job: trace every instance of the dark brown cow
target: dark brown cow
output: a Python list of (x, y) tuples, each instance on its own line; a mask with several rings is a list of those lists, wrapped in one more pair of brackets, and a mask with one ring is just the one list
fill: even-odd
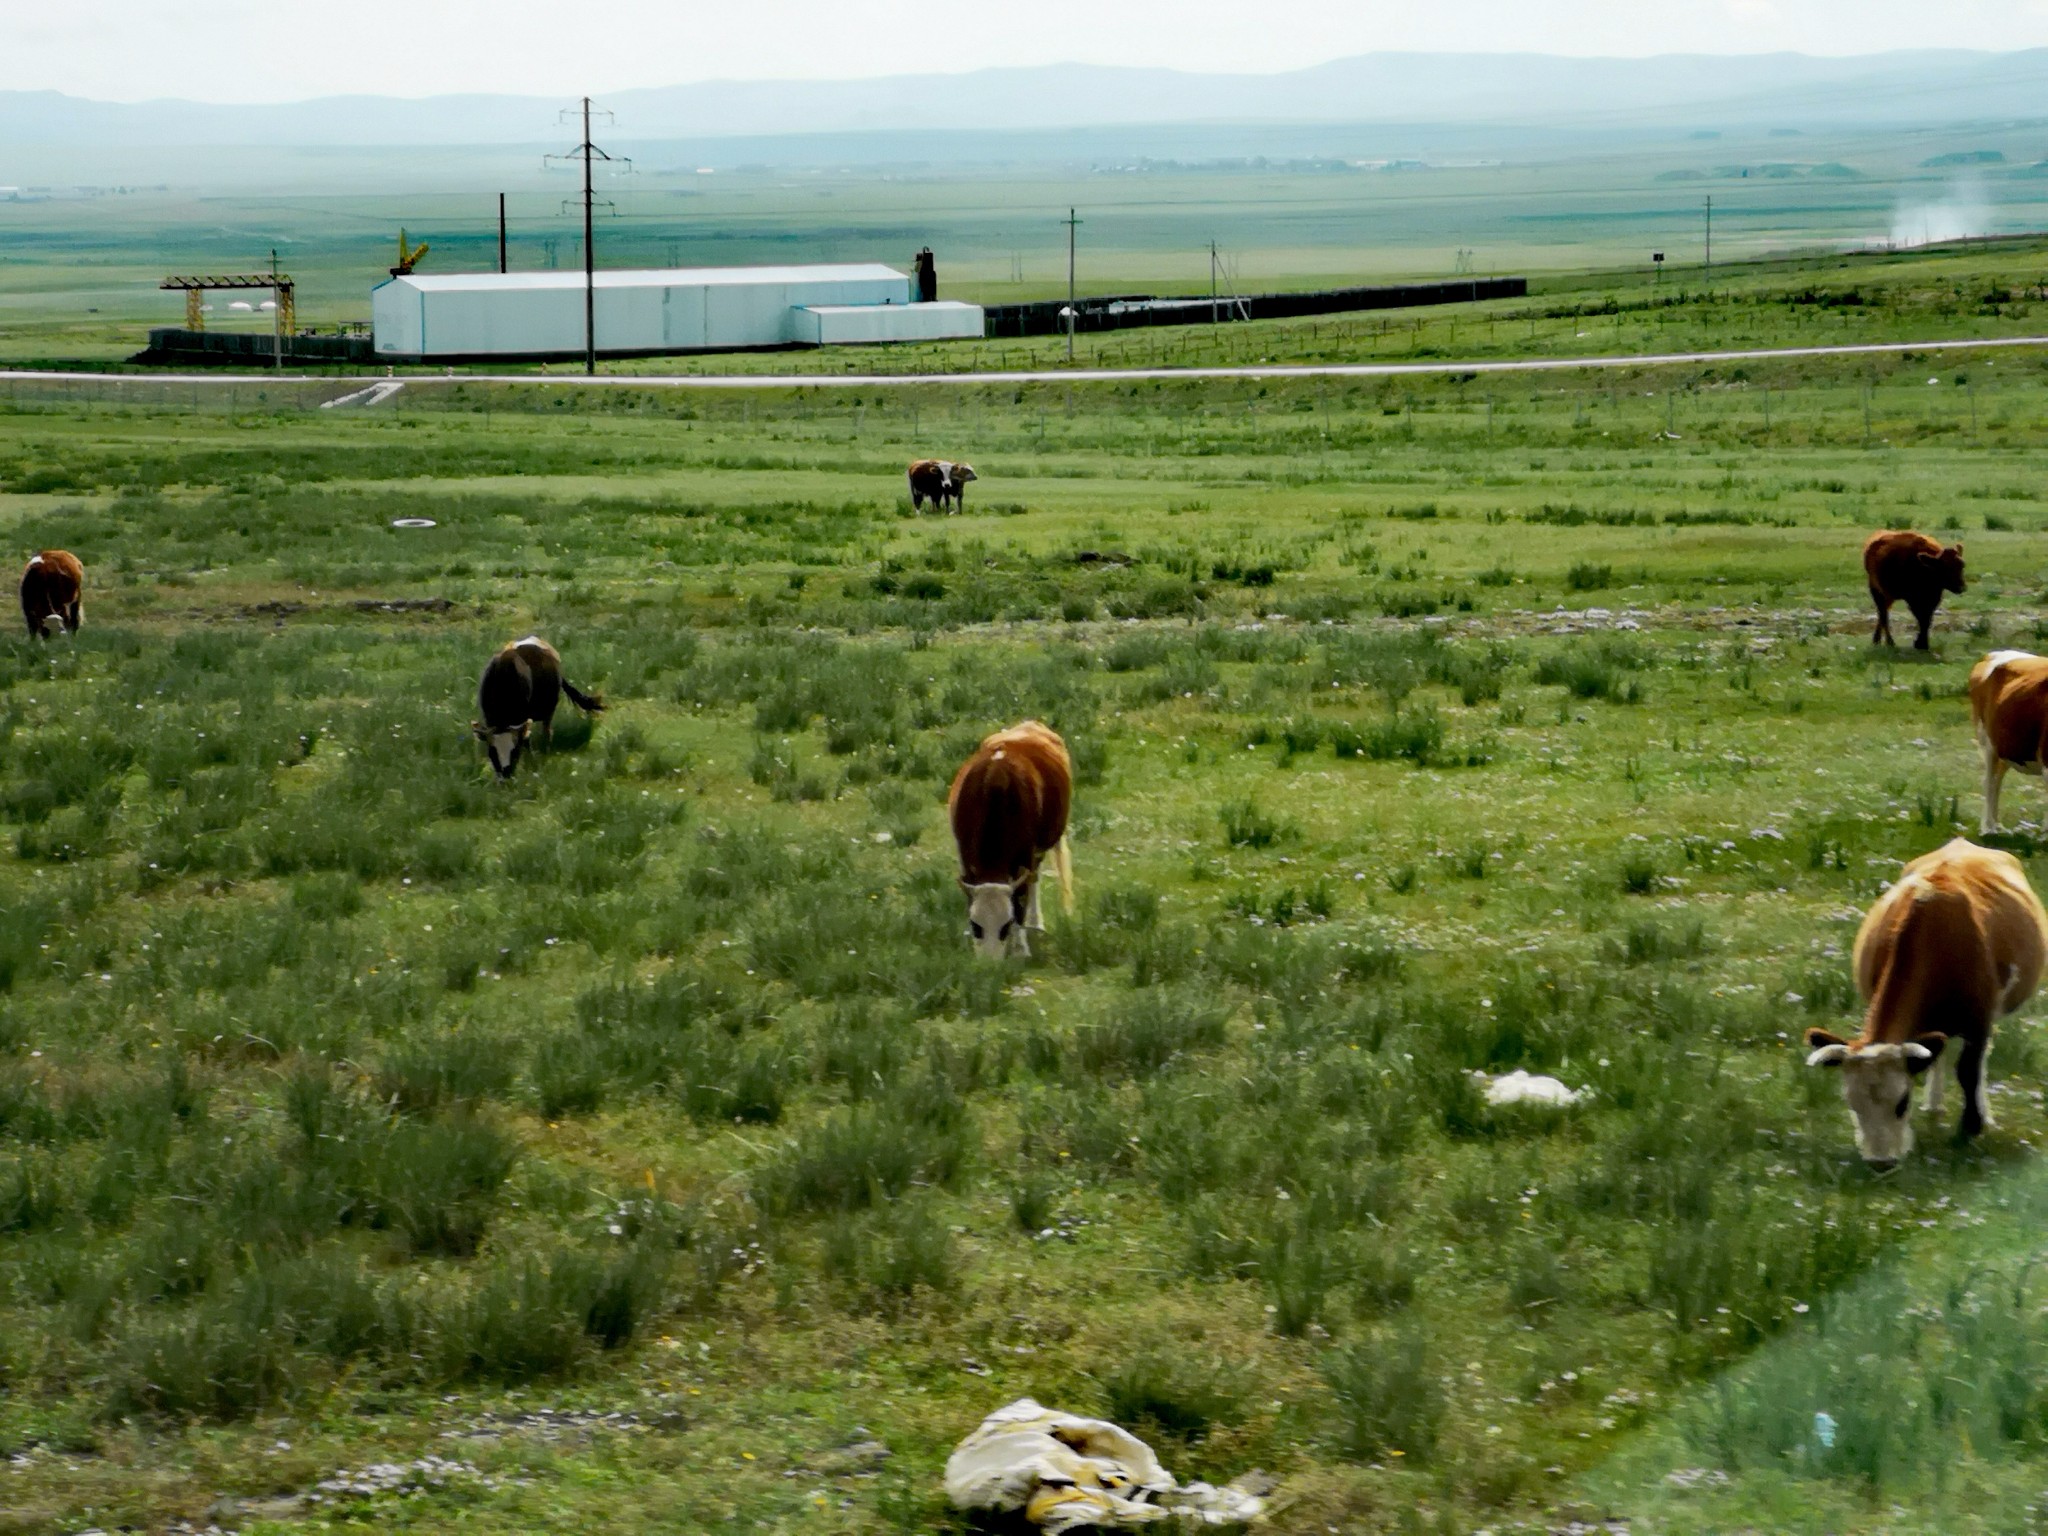
[(532, 722), (540, 724), (544, 743), (551, 741), (552, 720), (561, 694), (589, 715), (604, 710), (602, 697), (581, 692), (564, 678), (558, 652), (538, 636), (530, 636), (506, 646), (489, 661), (480, 678), (478, 696), (480, 719), (472, 724), (475, 735), (485, 743), (492, 767), (500, 779), (510, 779), (528, 739)]
[(1971, 671), (1968, 688), (1973, 729), (1984, 763), (1982, 831), (1988, 834), (1998, 831), (2000, 789), (2008, 769), (2039, 777), (2043, 771), (2044, 751), (2048, 751), (2048, 659), (2013, 650), (1989, 652)]
[(926, 459), (912, 462), (908, 468), (908, 481), (914, 511), (921, 510), (924, 503), (929, 500), (937, 511), (947, 512), (949, 500), (953, 511), (964, 510), (964, 485), (979, 478), (972, 466), (962, 463)]
[[(1964, 1103), (1959, 1131), (1965, 1138), (1979, 1134), (1990, 1121), (1982, 1077), (1995, 1020), (2012, 1012), (2035, 991), (2048, 955), (2048, 917), (2016, 857), (1957, 838), (1906, 865), (1901, 877), (1871, 908), (1856, 937), (1852, 964), (1859, 991), (1869, 1004), (1861, 1034), (1852, 1042), (1817, 1027), (1807, 1031), (1808, 1065), (1840, 1068), (1861, 1156), (1880, 1169), (1895, 1165), (1913, 1146), (1910, 1112), (1914, 1079), (1931, 1071), (1951, 1040), (1958, 1045), (1955, 1071)], [(1930, 1073), (1927, 1110), (1940, 1113), (1941, 1072)]]
[(1031, 719), (987, 737), (957, 773), (949, 795), (949, 814), (960, 858), (960, 884), (967, 894), (971, 935), (983, 954), (1029, 956), (1025, 929), (1043, 929), (1038, 892), (1039, 866), (1048, 852), (1053, 854), (1065, 909), (1071, 913), (1073, 884), (1066, 832), (1072, 796), (1071, 764), (1062, 738), (1040, 722)]
[(1871, 536), (1864, 546), (1863, 559), (1869, 590), (1878, 614), (1872, 643), (1896, 643), (1891, 631), (1890, 608), (1895, 601), (1903, 601), (1918, 623), (1915, 649), (1928, 650), (1930, 622), (1946, 591), (1960, 594), (1965, 590), (1963, 548), (1960, 543), (1945, 548), (1932, 538), (1918, 532), (1885, 530)]
[(67, 631), (76, 631), (81, 624), (83, 567), (75, 555), (63, 550), (46, 550), (31, 556), (22, 574), (20, 586), (21, 605), (30, 635), (36, 638), (49, 638), (48, 620), (57, 619)]

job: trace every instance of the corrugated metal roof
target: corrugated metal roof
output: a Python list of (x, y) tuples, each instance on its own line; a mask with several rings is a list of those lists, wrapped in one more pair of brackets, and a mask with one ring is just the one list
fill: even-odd
[[(858, 264), (596, 271), (593, 285), (602, 288), (630, 288), (744, 285), (779, 285), (828, 282), (908, 281), (908, 275), (879, 263)], [(581, 269), (517, 273), (413, 274), (389, 280), (424, 291), (503, 291), (572, 288), (581, 289), (586, 279)]]

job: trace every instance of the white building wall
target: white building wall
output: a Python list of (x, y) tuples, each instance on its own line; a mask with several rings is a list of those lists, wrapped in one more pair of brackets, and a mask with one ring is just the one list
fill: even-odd
[[(882, 311), (955, 307), (973, 312), (975, 336), (980, 334), (980, 311), (973, 306), (911, 306), (913, 283), (907, 275), (877, 266), (598, 273), (595, 295), (595, 342), (600, 353), (647, 353), (671, 350), (772, 346), (815, 341), (816, 324), (800, 318), (809, 307)], [(397, 357), (472, 357), (581, 353), (584, 348), (584, 286), (580, 272), (435, 276), (419, 274), (382, 283), (372, 293), (376, 353)]]
[(809, 306), (793, 311), (795, 340), (812, 345), (878, 343), (979, 338), (985, 334), (985, 316), (981, 307), (952, 300), (902, 305)]

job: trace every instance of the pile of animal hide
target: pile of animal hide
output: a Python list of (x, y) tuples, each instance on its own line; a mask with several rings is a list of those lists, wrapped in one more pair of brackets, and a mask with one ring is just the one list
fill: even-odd
[(1063, 1414), (1024, 1397), (992, 1413), (953, 1452), (946, 1466), (945, 1491), (954, 1505), (964, 1510), (1018, 1511), (1051, 1536), (1087, 1527), (1116, 1528), (1176, 1520), (1190, 1526), (1219, 1526), (1248, 1522), (1263, 1514), (1267, 1480), (1256, 1472), (1220, 1488), (1200, 1482), (1179, 1485), (1146, 1444), (1113, 1423)]

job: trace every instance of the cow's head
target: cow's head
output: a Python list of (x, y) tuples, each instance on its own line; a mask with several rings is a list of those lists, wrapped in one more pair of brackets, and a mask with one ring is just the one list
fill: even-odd
[(1824, 1029), (1807, 1030), (1808, 1066), (1837, 1068), (1842, 1074), (1843, 1095), (1852, 1113), (1859, 1152), (1868, 1164), (1881, 1171), (1892, 1168), (1913, 1149), (1911, 1114), (1914, 1082), (1937, 1062), (1948, 1040), (1943, 1033), (1925, 1033), (1903, 1043), (1852, 1045)]
[(1027, 907), (1029, 875), (1026, 871), (1010, 882), (970, 883), (963, 877), (960, 883), (967, 896), (970, 936), (980, 953), (989, 957), (1028, 956), (1029, 952), (1022, 921)]
[(515, 729), (495, 729), (480, 721), (473, 723), (473, 733), (485, 746), (490, 763), (499, 779), (510, 780), (529, 737), (530, 722), (523, 722)]
[(971, 465), (960, 463), (951, 466), (951, 476), (956, 483), (964, 483), (976, 480), (978, 476)]
[(1918, 562), (1923, 571), (1935, 579), (1940, 590), (1961, 594), (1965, 589), (1963, 547), (1961, 543), (1942, 548), (1938, 553), (1920, 552)]

